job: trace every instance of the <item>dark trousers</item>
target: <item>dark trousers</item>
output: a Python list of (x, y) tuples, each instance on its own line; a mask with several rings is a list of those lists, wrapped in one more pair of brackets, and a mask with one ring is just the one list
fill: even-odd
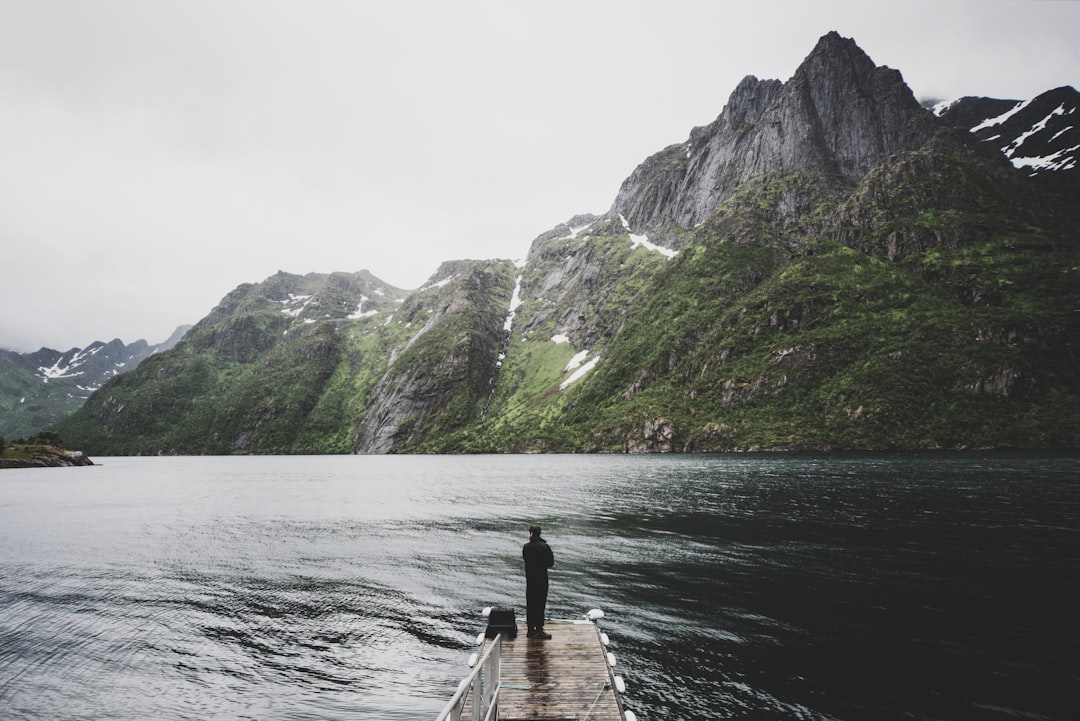
[(540, 577), (526, 577), (527, 626), (529, 630), (543, 628), (544, 624), (545, 610), (548, 591), (548, 580), (546, 576)]

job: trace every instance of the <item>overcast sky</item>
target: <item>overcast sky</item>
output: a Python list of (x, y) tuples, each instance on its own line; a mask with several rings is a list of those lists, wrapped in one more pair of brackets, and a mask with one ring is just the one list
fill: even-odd
[(1080, 2), (762, 2), (537, 0), (445, 1), (273, 0), (0, 0), (0, 346), (20, 351), (82, 347), (95, 340), (162, 341), (180, 324), (197, 322), (240, 283), (260, 281), (280, 270), (296, 273), (368, 270), (399, 288), (419, 288), (444, 259), (524, 257), (532, 238), (578, 213), (608, 211), (621, 183), (643, 159), (716, 118), (742, 76), (787, 80), (822, 35), (833, 29), (855, 40), (877, 64), (898, 68), (919, 99), (976, 95), (1022, 99), (1080, 80)]

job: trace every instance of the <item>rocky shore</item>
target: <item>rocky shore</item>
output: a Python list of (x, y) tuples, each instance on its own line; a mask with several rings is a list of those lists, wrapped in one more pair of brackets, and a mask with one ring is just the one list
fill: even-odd
[(14, 449), (9, 449), (0, 458), (0, 469), (11, 468), (90, 466), (95, 464), (83, 451), (73, 451), (47, 446), (35, 446), (27, 448), (25, 453), (13, 453)]

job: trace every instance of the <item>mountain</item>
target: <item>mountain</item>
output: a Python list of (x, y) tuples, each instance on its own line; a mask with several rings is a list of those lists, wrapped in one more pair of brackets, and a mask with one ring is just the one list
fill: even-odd
[(83, 348), (73, 348), (65, 352), (44, 348), (25, 354), (0, 349), (0, 436), (10, 439), (33, 435), (49, 427), (77, 410), (89, 396), (109, 379), (132, 370), (143, 360), (151, 355), (172, 349), (190, 326), (183, 326), (176, 329), (168, 340), (152, 346), (142, 339), (129, 345), (116, 338), (108, 343), (96, 341)]
[(1048, 164), (1037, 172), (969, 130), (1017, 103), (966, 102), (940, 117), (919, 104), (897, 70), (879, 67), (851, 40), (829, 32), (786, 82), (745, 78), (715, 121), (643, 161), (622, 185), (607, 213), (577, 215), (535, 239), (522, 266), (503, 260), (448, 261), (417, 292), (393, 289), (367, 273), (296, 276), (283, 273), (232, 292), (175, 347), (103, 386), (58, 430), (90, 454), (135, 453), (629, 452), (1076, 446), (1080, 443), (1080, 281), (1079, 214), (1068, 163)]
[(1039, 175), (1057, 180), (1080, 173), (1077, 164), (1080, 154), (1080, 94), (1071, 85), (1050, 90), (1028, 101), (1000, 100), (966, 97), (950, 103), (941, 103), (932, 108), (936, 114), (951, 125), (968, 130), (979, 140), (998, 148), (1014, 166), (1033, 176)]
[(721, 201), (750, 179), (777, 172), (811, 172), (838, 181), (854, 182), (893, 152), (919, 147), (933, 135), (935, 125), (895, 70), (876, 66), (854, 42), (833, 32), (825, 35), (787, 83), (748, 76), (738, 85), (718, 118), (707, 127), (695, 129), (685, 143), (671, 146), (647, 160), (623, 183), (613, 208), (623, 213), (633, 227), (642, 229), (671, 247), (679, 246), (687, 231), (705, 221)]
[(410, 293), (388, 285), (367, 272), (298, 275), (281, 272), (259, 284), (244, 284), (231, 293), (170, 352), (148, 359), (131, 374), (118, 378), (93, 396), (83, 409), (61, 426), (65, 439), (99, 453), (285, 453), (382, 452), (454, 430), (474, 416), (474, 408), (487, 396), (493, 361), (504, 341), (503, 320), (510, 303), (514, 265), (509, 261), (459, 261), (444, 263), (426, 287)]

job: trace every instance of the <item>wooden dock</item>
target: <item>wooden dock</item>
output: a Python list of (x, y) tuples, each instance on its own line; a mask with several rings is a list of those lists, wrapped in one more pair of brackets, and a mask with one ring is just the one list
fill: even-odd
[[(569, 721), (624, 721), (624, 714), (611, 662), (615, 660), (603, 643), (598, 625), (591, 621), (549, 621), (544, 628), (553, 638), (544, 640), (527, 638), (523, 631), (515, 638), (503, 638), (501, 649), (501, 671), (497, 718), (501, 721), (520, 721), (538, 719)], [(478, 652), (481, 657), (492, 640), (485, 638)]]

